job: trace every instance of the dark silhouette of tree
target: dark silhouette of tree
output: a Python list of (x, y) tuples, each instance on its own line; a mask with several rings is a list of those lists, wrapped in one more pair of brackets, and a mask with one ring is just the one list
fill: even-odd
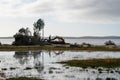
[(19, 29), (19, 31), (17, 35), (20, 35), (31, 36), (31, 30), (30, 32), (29, 28), (24, 29), (26, 28), (23, 28)]
[(30, 45), (31, 43), (31, 30), (30, 32), (29, 28), (23, 28), (19, 29), (19, 31), (14, 35), (15, 41), (11, 44), (16, 45)]
[(113, 41), (109, 40), (110, 41), (107, 41), (103, 44), (108, 45), (116, 45)]
[(34, 22), (34, 26), (35, 28), (40, 30), (44, 28), (44, 21), (41, 19), (39, 19), (35, 24)]
[(26, 31), (26, 29), (25, 28), (21, 28), (20, 30), (19, 28), (19, 33), (25, 33)]
[(41, 19), (40, 19), (36, 22), (34, 22), (33, 26), (34, 24), (34, 36), (36, 36), (40, 37), (40, 31), (44, 28), (44, 24), (45, 25), (43, 20)]

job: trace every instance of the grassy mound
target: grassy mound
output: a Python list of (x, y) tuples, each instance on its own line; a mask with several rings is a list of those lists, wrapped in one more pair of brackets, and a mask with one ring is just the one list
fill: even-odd
[(60, 63), (65, 64), (69, 66), (80, 67), (102, 67), (109, 68), (120, 67), (120, 58), (118, 59), (96, 59), (82, 60), (72, 60), (60, 62)]

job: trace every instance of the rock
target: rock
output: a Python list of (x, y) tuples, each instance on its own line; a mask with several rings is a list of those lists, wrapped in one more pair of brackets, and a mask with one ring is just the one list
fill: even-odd
[(0, 71), (0, 80), (7, 80), (5, 78), (5, 74), (4, 73)]
[(0, 76), (0, 80), (6, 80), (6, 79)]
[(23, 70), (31, 70), (33, 68), (29, 67), (27, 67)]
[(51, 70), (49, 70), (49, 73), (52, 74), (54, 72)]
[(7, 70), (7, 68), (2, 68), (2, 70)]
[(10, 70), (15, 70), (17, 68), (11, 67)]

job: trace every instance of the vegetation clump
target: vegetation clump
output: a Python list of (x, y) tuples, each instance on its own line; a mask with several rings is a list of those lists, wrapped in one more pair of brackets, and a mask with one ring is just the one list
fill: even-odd
[(39, 19), (36, 23), (35, 21), (33, 25), (34, 27), (33, 26), (34, 31), (33, 36), (30, 30), (28, 29), (30, 28), (23, 28), (19, 29), (19, 31), (14, 35), (15, 41), (14, 40), (13, 45), (19, 46), (23, 45), (27, 46), (25, 45), (38, 45), (42, 46), (40, 45), (44, 46), (42, 45), (58, 44), (65, 44), (65, 42), (63, 38), (59, 36), (54, 37), (56, 38), (51, 38), (51, 36), (49, 36), (49, 39), (45, 39), (44, 36), (44, 25), (45, 25), (43, 20), (41, 19)]
[(70, 44), (71, 49), (72, 48), (76, 47), (80, 47), (80, 45), (76, 43), (72, 44)]
[(120, 62), (120, 58), (118, 59), (96, 59), (82, 60), (72, 60), (60, 62), (60, 63), (65, 64), (69, 66), (80, 67), (102, 67), (109, 68), (120, 67), (120, 63), (118, 62)]
[(110, 41), (107, 41), (103, 44), (108, 45), (112, 45), (116, 46), (116, 45), (113, 41), (109, 40)]
[(88, 43), (85, 43), (85, 42), (81, 44), (81, 47), (91, 47), (92, 45)]
[(30, 32), (29, 28), (23, 28), (19, 29), (19, 31), (14, 35), (15, 41), (14, 40), (13, 45), (35, 45), (40, 44), (44, 42), (43, 39), (43, 34), (45, 33), (42, 33), (44, 26), (44, 21), (41, 19), (38, 20), (38, 21), (34, 23), (34, 30), (33, 37), (31, 31)]

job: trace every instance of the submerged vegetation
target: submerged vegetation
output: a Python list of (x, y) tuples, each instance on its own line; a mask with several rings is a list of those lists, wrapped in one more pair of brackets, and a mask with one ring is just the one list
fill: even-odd
[(106, 58), (108, 59), (96, 59), (82, 60), (70, 60), (61, 62), (59, 63), (65, 64), (69, 66), (78, 67), (85, 67), (83, 68), (88, 67), (102, 67), (109, 68), (120, 67), (120, 58), (116, 59), (112, 59)]
[(24, 77), (21, 77), (17, 78), (10, 78), (5, 80), (43, 80), (43, 79), (31, 78)]

